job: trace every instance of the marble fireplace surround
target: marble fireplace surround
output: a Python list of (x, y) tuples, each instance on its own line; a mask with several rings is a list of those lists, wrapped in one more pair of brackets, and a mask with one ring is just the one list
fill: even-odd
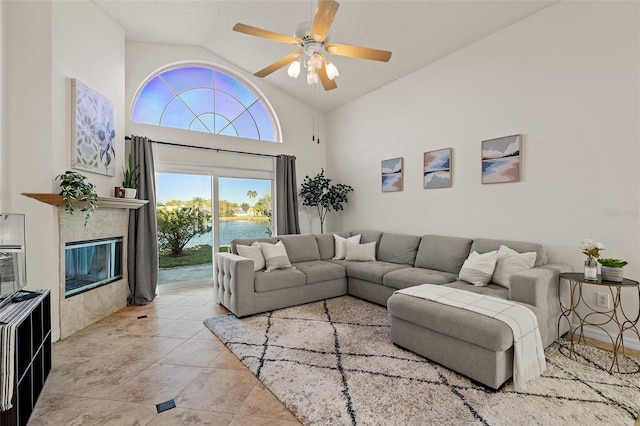
[[(98, 197), (98, 206), (85, 226), (85, 213), (80, 210), (83, 204), (78, 202), (75, 214), (69, 214), (65, 212), (63, 199), (61, 195), (52, 193), (21, 193), (25, 196), (53, 206), (57, 207), (59, 238), (59, 288), (60, 340), (65, 338), (95, 322), (126, 306), (127, 302), (127, 238), (129, 209), (138, 209), (148, 203), (147, 200), (106, 197)], [(123, 237), (122, 279), (65, 299), (65, 259), (66, 243), (112, 237)]]
[[(84, 225), (85, 213), (77, 211), (72, 215), (65, 212), (63, 207), (58, 207), (59, 237), (59, 276), (60, 338), (63, 339), (97, 321), (125, 307), (127, 303), (127, 272), (126, 268), (127, 254), (127, 235), (129, 210), (120, 208), (99, 208), (94, 211), (85, 228)], [(121, 279), (73, 296), (65, 299), (65, 251), (67, 242), (71, 242), (123, 236), (123, 274)]]

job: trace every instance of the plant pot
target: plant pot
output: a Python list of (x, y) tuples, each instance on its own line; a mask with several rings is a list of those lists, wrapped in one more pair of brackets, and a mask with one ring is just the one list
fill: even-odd
[(601, 265), (601, 276), (603, 280), (615, 282), (623, 282), (623, 267), (613, 267)]
[(126, 199), (132, 199), (136, 198), (137, 189), (133, 188), (124, 188), (124, 195)]

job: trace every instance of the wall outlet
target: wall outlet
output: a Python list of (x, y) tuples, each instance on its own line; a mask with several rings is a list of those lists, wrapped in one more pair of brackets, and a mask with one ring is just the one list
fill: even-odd
[(597, 292), (596, 295), (596, 306), (604, 308), (609, 309), (611, 308), (610, 303), (610, 296), (608, 293), (602, 292)]

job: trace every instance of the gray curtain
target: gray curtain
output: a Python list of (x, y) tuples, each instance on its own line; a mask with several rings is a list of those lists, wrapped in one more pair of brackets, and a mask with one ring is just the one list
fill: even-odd
[(143, 305), (149, 303), (155, 298), (158, 278), (158, 254), (156, 209), (155, 176), (152, 147), (152, 141), (145, 137), (131, 136), (131, 151), (134, 167), (138, 165), (140, 174), (137, 194), (137, 198), (148, 200), (148, 203), (139, 209), (131, 209), (129, 213), (127, 262), (128, 274), (128, 286), (129, 290), (128, 305)]
[(297, 159), (293, 156), (283, 155), (278, 155), (276, 163), (276, 189), (277, 195), (276, 200), (277, 222), (277, 232), (279, 235), (290, 234), (300, 234), (298, 211), (297, 191), (295, 161)]

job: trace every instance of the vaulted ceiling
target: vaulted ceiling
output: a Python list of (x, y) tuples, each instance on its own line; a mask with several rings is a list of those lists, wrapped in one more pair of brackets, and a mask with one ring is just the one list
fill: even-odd
[[(349, 102), (498, 31), (550, 5), (555, 1), (401, 1), (397, 0), (377, 1), (340, 0), (340, 6), (332, 26), (329, 39), (334, 42), (389, 50), (394, 53), (388, 63), (328, 55), (340, 72), (337, 89), (326, 92), (319, 86), (307, 84), (303, 73), (296, 79), (288, 77), (286, 67), (266, 77), (266, 81), (306, 103), (326, 112)], [(316, 5), (315, 1), (307, 0), (274, 1), (216, 0), (205, 1), (111, 0), (95, 0), (96, 4), (125, 28), (126, 40), (199, 46), (251, 73), (255, 72), (296, 50), (294, 46), (254, 37), (232, 31), (234, 24), (239, 22), (292, 36), (299, 23), (312, 20)]]

